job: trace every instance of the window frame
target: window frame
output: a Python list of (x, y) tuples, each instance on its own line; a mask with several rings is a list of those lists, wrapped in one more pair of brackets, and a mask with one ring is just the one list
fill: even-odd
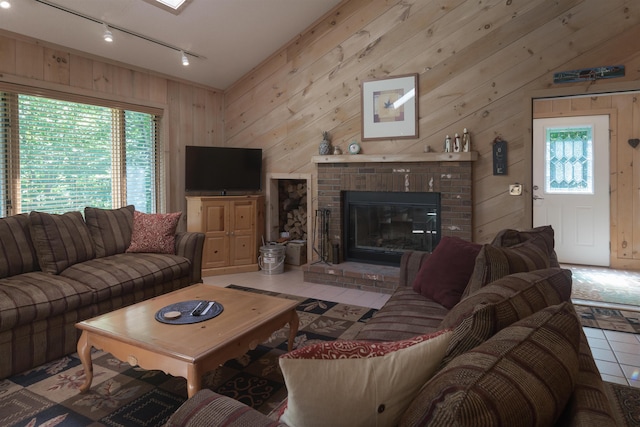
[[(167, 204), (166, 184), (166, 165), (163, 132), (163, 119), (166, 106), (145, 105), (126, 101), (119, 97), (103, 98), (72, 92), (68, 92), (7, 82), (0, 81), (0, 93), (7, 94), (9, 128), (5, 133), (7, 138), (5, 150), (3, 164), (5, 174), (7, 195), (0, 194), (4, 198), (0, 202), (0, 217), (7, 216), (20, 213), (19, 206), (15, 201), (19, 199), (19, 188), (18, 184), (20, 175), (19, 133), (14, 125), (18, 119), (18, 95), (24, 95), (37, 96), (69, 102), (93, 105), (112, 109), (113, 119), (124, 123), (123, 119), (125, 110), (155, 115), (155, 180), (153, 184), (155, 189), (155, 212), (164, 212)], [(122, 168), (121, 175), (118, 180), (114, 178), (112, 191), (115, 205), (126, 205), (126, 179), (126, 168)], [(119, 138), (114, 135), (112, 142), (112, 148), (119, 144), (124, 145), (126, 142), (123, 136)], [(120, 147), (120, 153), (124, 156), (124, 147)], [(121, 130), (124, 134), (124, 125)]]

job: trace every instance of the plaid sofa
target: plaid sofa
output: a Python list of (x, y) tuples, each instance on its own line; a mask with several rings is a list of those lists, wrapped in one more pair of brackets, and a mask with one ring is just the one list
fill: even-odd
[[(372, 317), (358, 334), (356, 339), (370, 341), (396, 341), (448, 328), (455, 332), (439, 369), (415, 395), (399, 422), (400, 426), (505, 425), (603, 426), (619, 425), (608, 401), (604, 385), (578, 318), (570, 301), (571, 271), (559, 268), (553, 247), (553, 231), (549, 226), (525, 231), (503, 230), (491, 244), (484, 245), (476, 257), (472, 276), (462, 297), (455, 306), (449, 309), (416, 291), (413, 286), (423, 266), (433, 254), (414, 251), (407, 252), (402, 256), (399, 286), (385, 305)], [(207, 390), (202, 390), (182, 405), (165, 426), (280, 426), (277, 410), (269, 416), (263, 415), (241, 403)], [(550, 339), (547, 335), (562, 336), (563, 348), (557, 338)], [(513, 413), (528, 414), (514, 419)], [(537, 336), (528, 332), (542, 330)]]
[(0, 219), (0, 378), (5, 378), (75, 352), (79, 333), (74, 325), (78, 322), (97, 315), (190, 285), (201, 281), (201, 263), (204, 234), (180, 232), (175, 235), (175, 253), (126, 253), (132, 237), (134, 206), (127, 207), (111, 210), (86, 207), (84, 216), (79, 212), (69, 212), (62, 215), (53, 215), (37, 212), (16, 215)]

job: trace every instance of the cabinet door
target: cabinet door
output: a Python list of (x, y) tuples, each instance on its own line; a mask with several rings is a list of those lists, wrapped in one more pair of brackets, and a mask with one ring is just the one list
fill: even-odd
[(231, 265), (240, 265), (255, 264), (257, 260), (255, 233), (256, 201), (252, 200), (246, 201), (238, 201), (232, 202), (230, 224), (231, 234), (230, 247)]
[(224, 202), (207, 202), (203, 204), (204, 218), (205, 243), (203, 251), (203, 268), (210, 268), (223, 267), (229, 265), (229, 255), (226, 249), (229, 243), (229, 230), (228, 226), (229, 220), (229, 214), (228, 203)]

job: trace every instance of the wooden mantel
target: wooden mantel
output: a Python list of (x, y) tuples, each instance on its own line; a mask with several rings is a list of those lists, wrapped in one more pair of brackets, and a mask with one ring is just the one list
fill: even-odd
[(457, 152), (459, 153), (450, 152), (407, 154), (366, 155), (361, 154), (353, 155), (346, 154), (338, 155), (312, 156), (312, 163), (366, 163), (395, 162), (399, 163), (412, 162), (454, 162), (477, 161), (479, 152), (473, 151), (471, 152)]

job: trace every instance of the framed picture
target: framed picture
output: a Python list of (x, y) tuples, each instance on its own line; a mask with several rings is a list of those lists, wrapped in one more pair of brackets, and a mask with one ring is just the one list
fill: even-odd
[(418, 74), (410, 74), (387, 78), (363, 81), (361, 93), (362, 113), (362, 140), (413, 138), (418, 138)]

